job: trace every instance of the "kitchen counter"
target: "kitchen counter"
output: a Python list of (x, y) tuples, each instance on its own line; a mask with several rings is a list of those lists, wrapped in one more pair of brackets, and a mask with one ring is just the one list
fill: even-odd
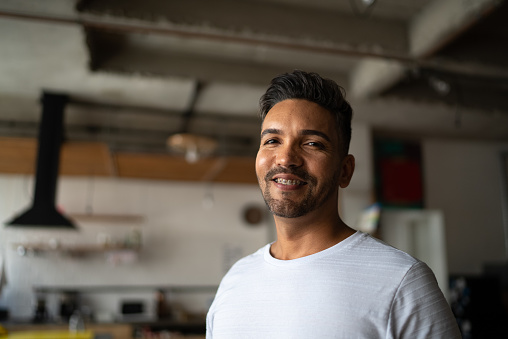
[(14, 332), (10, 333), (6, 336), (0, 336), (0, 339), (92, 339), (96, 338), (93, 332), (89, 331), (81, 332), (57, 331), (54, 330), (50, 331), (41, 330), (35, 331), (26, 331)]
[(147, 322), (134, 322), (130, 324), (134, 327), (139, 328), (147, 327), (154, 331), (160, 331), (164, 330), (183, 333), (186, 334), (205, 334), (206, 330), (206, 324), (205, 320), (189, 320), (185, 321), (169, 320), (157, 320), (159, 321)]
[[(122, 324), (118, 323), (104, 324), (91, 323), (86, 325), (86, 330), (88, 331), (72, 333), (68, 331), (68, 325), (60, 324), (8, 324), (3, 324), (3, 325), (10, 335), (5, 338), (12, 339), (91, 339), (103, 337), (114, 339), (132, 339), (133, 327), (129, 324)], [(26, 336), (25, 334), (30, 334), (30, 336)], [(0, 339), (4, 339), (2, 336)]]
[[(136, 322), (102, 323), (86, 323), (86, 328), (87, 332), (81, 336), (68, 332), (68, 325), (64, 323), (44, 323), (14, 322), (2, 323), (9, 333), (8, 339), (96, 339), (100, 338), (117, 339), (124, 339), (143, 338), (142, 332), (150, 333), (171, 332), (173, 337), (191, 339), (205, 337), (206, 324), (204, 320), (177, 321), (175, 320), (158, 320), (160, 321)], [(21, 336), (30, 332), (30, 336)], [(45, 335), (50, 332), (52, 335)], [(175, 336), (177, 332), (180, 336)], [(0, 336), (0, 339), (5, 338)]]

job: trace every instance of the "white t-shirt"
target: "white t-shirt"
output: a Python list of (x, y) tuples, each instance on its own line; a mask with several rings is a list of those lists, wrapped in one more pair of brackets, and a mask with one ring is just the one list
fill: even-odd
[(292, 260), (277, 260), (270, 255), (270, 244), (237, 262), (223, 278), (207, 316), (207, 339), (272, 338), (343, 338), (441, 338), (452, 339), (461, 337), (453, 314), (437, 284), (435, 277), (426, 264), (364, 233), (358, 232), (338, 244), (315, 254)]

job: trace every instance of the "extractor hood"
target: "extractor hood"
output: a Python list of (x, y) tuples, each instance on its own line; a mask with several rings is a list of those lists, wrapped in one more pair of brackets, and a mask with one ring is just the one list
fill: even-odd
[(63, 138), (63, 126), (64, 110), (68, 100), (67, 95), (47, 92), (43, 92), (42, 99), (42, 114), (39, 129), (34, 195), (32, 205), (29, 209), (17, 216), (6, 224), (13, 227), (52, 227), (66, 229), (75, 229), (74, 224), (57, 210), (55, 205), (60, 154), (60, 148)]

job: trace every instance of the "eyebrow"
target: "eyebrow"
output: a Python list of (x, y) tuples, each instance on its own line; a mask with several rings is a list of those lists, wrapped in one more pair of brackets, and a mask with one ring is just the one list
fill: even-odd
[[(328, 142), (332, 142), (328, 135), (322, 132), (316, 130), (312, 130), (306, 129), (305, 130), (301, 130), (299, 134), (302, 135), (314, 135), (319, 136), (328, 141)], [(268, 128), (268, 129), (263, 130), (261, 134), (261, 138), (267, 134), (283, 134), (281, 130), (279, 129), (272, 128)]]
[(270, 128), (268, 129), (263, 130), (261, 134), (261, 138), (267, 134), (282, 134), (281, 130), (279, 129)]
[(325, 133), (315, 130), (303, 130), (299, 133), (302, 135), (314, 135), (319, 136), (326, 140), (326, 141), (331, 142), (330, 138)]

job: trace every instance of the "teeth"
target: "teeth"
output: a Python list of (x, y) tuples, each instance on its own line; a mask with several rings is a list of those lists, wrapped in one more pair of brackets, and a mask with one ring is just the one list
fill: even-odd
[(286, 179), (278, 178), (274, 181), (280, 184), (287, 185), (301, 185), (302, 183), (301, 181), (297, 180), (292, 180)]

